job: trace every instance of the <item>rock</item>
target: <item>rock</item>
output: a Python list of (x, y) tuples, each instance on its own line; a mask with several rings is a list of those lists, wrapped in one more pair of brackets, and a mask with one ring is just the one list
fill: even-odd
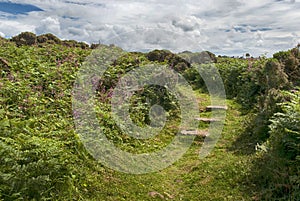
[(205, 137), (209, 135), (208, 131), (206, 130), (182, 130), (181, 133), (183, 135), (192, 135)]
[(147, 194), (153, 198), (156, 198), (157, 196), (163, 199), (164, 199), (164, 196), (161, 194), (157, 192), (153, 191), (154, 192), (150, 192)]
[(228, 109), (227, 106), (207, 106), (206, 109), (206, 111), (219, 110), (227, 110)]
[(208, 123), (213, 122), (217, 122), (221, 120), (214, 118), (196, 118), (195, 120), (204, 122)]

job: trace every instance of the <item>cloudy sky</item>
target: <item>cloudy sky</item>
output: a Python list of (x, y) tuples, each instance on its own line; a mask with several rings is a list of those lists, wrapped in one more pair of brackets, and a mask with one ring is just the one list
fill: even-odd
[(165, 49), (170, 49), (176, 52), (187, 50), (195, 51), (208, 50), (216, 54), (223, 54), (240, 56), (248, 52), (256, 57), (266, 53), (269, 57), (276, 51), (289, 49), (300, 43), (300, 0), (178, 0), (61, 0), (0, 0), (0, 37), (11, 37), (23, 31), (29, 31), (39, 34), (50, 32), (63, 39), (73, 39), (90, 43), (115, 43), (125, 49), (133, 51), (145, 51), (156, 48)]

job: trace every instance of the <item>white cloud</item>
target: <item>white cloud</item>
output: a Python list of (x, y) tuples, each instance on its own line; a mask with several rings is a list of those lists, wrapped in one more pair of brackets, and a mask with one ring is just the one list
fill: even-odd
[(14, 21), (16, 20), (11, 20), (1, 19), (0, 17), (0, 31), (8, 37), (13, 36), (21, 32), (22, 31), (29, 31), (34, 32), (34, 30), (35, 26), (31, 24), (23, 24), (22, 22)]
[(38, 33), (38, 34), (47, 32), (59, 34), (59, 35), (61, 34), (60, 23), (57, 17), (51, 17), (49, 16), (42, 20), (38, 23), (36, 29), (35, 27), (35, 32)]
[(173, 20), (172, 23), (173, 26), (180, 28), (184, 31), (187, 32), (197, 30), (201, 30), (202, 27), (200, 26), (204, 24), (204, 20), (201, 19), (194, 16), (187, 16), (187, 17), (176, 19)]
[[(189, 0), (184, 1), (174, 0), (149, 0), (145, 1), (135, 0), (89, 0), (85, 1), (75, 0), (11, 0), (12, 2), (32, 4), (41, 8), (44, 12), (32, 12), (27, 15), (15, 16), (0, 15), (0, 31), (6, 36), (11, 36), (23, 31), (32, 31), (38, 33), (52, 32), (62, 38), (93, 42), (103, 41), (114, 42), (126, 48), (145, 50), (153, 48), (162, 48), (176, 50), (187, 48), (195, 50), (208, 50), (218, 54), (241, 55), (246, 52), (258, 56), (267, 52), (271, 53), (293, 47), (299, 42), (300, 30), (298, 24), (300, 5), (299, 1), (285, 0), (280, 1), (276, 0)], [(155, 28), (153, 32), (140, 31), (148, 28)]]

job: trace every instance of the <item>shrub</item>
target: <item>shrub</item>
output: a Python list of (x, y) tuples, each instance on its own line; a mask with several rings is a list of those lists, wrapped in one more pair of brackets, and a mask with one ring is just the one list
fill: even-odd
[(183, 52), (178, 54), (180, 57), (184, 59), (187, 63), (192, 64), (199, 64), (216, 63), (217, 61), (217, 60), (214, 54), (208, 51), (198, 52), (193, 53), (191, 52), (185, 51)]
[(145, 56), (149, 59), (147, 60), (153, 61), (164, 62), (167, 58), (167, 57), (171, 58), (172, 56), (172, 52), (171, 52), (167, 50), (155, 50), (150, 52)]
[(267, 90), (272, 89), (282, 89), (288, 86), (288, 77), (284, 71), (284, 66), (276, 60), (274, 59), (270, 59), (266, 64), (264, 70), (265, 81), (260, 83), (261, 85), (265, 85), (265, 87)]
[(95, 49), (99, 47), (101, 45), (99, 44), (93, 44), (95, 43), (91, 44), (91, 49)]
[(79, 47), (83, 49), (88, 49), (89, 47), (89, 45), (83, 42), (78, 42), (77, 47)]
[(238, 59), (223, 59), (215, 65), (218, 69), (223, 80), (227, 98), (233, 98), (244, 93), (248, 93), (244, 89), (245, 85), (252, 81), (247, 79), (248, 75), (248, 65), (246, 61)]
[(50, 33), (46, 33), (48, 34), (43, 34), (37, 37), (37, 41), (40, 43), (48, 43), (61, 44), (61, 40), (57, 37), (54, 35)]
[(46, 36), (42, 35), (38, 36), (37, 37), (37, 42), (40, 43), (45, 43), (49, 40), (48, 39)]
[(18, 35), (13, 37), (11, 40), (16, 43), (17, 46), (27, 45), (32, 46), (30, 45), (35, 45), (37, 42), (37, 38), (35, 34), (30, 32), (22, 32), (22, 33)]
[(282, 52), (283, 51), (274, 54), (273, 57), (277, 59), (284, 67), (284, 71), (288, 76), (289, 80), (295, 85), (299, 86), (300, 84), (299, 77), (300, 79), (300, 54), (299, 47), (296, 47), (288, 51)]
[(67, 47), (72, 47), (70, 48), (78, 47), (84, 49), (88, 49), (89, 47), (89, 45), (83, 42), (78, 42), (74, 40), (64, 40), (63, 42), (62, 40), (62, 45), (63, 45)]

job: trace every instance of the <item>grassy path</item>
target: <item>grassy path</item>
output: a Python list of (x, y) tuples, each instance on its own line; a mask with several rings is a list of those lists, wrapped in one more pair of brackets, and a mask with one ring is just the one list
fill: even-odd
[[(246, 193), (248, 188), (246, 185), (245, 180), (249, 171), (252, 158), (252, 155), (239, 155), (229, 150), (236, 138), (242, 130), (241, 126), (244, 117), (238, 112), (238, 106), (231, 101), (227, 101), (228, 107), (226, 122), (222, 135), (217, 145), (209, 156), (201, 161), (198, 155), (203, 140), (201, 137), (197, 137), (187, 153), (181, 159), (171, 166), (166, 169), (156, 173), (141, 175), (132, 175), (107, 171), (107, 179), (102, 184), (102, 191), (95, 200), (205, 200), (251, 200), (251, 192)], [(204, 105), (208, 105), (209, 97), (204, 94), (199, 94), (198, 97)]]

